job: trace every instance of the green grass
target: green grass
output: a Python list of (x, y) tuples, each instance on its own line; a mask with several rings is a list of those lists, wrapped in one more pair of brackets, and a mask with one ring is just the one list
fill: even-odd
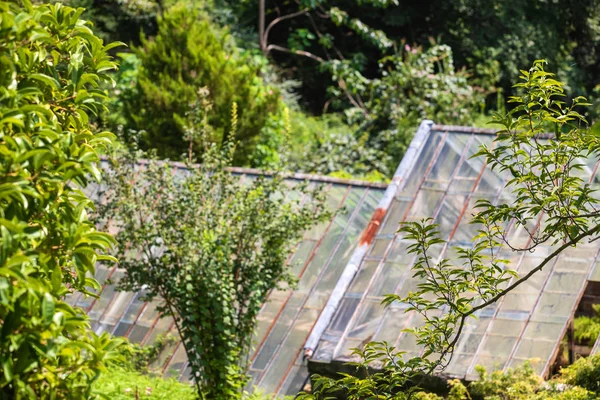
[(168, 379), (144, 375), (138, 372), (130, 371), (120, 368), (112, 368), (107, 372), (102, 374), (98, 380), (94, 385), (95, 392), (112, 400), (123, 400), (136, 399), (136, 389), (140, 399), (155, 400), (163, 399), (194, 400), (197, 398), (194, 390), (190, 385), (182, 383), (172, 378)]

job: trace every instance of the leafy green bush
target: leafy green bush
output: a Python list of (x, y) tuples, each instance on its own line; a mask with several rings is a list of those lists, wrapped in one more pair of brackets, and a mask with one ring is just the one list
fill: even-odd
[(100, 286), (92, 277), (96, 262), (115, 259), (104, 254), (115, 240), (110, 235), (97, 231), (86, 215), (94, 206), (82, 191), (90, 178), (99, 179), (98, 154), (112, 144), (113, 134), (99, 133), (88, 122), (90, 117), (105, 108), (106, 96), (98, 85), (111, 79), (105, 74), (117, 66), (106, 53), (118, 44), (105, 45), (79, 17), (83, 11), (56, 4), (31, 5), (28, 0), (0, 3), (0, 162), (0, 325), (0, 388), (3, 398), (76, 399), (93, 397), (91, 384), (105, 368), (105, 363), (118, 355), (113, 351), (121, 342), (106, 335), (98, 336), (90, 332), (83, 310), (71, 308), (63, 299), (68, 293), (77, 291), (88, 294)]
[(600, 398), (600, 355), (594, 355), (589, 357), (579, 359), (572, 365), (562, 370), (561, 375), (566, 383), (572, 385), (576, 385), (588, 390), (596, 392)]
[(425, 50), (421, 47), (411, 48), (407, 44), (401, 53), (383, 58), (380, 62), (381, 78), (355, 83), (359, 88), (364, 85), (363, 98), (367, 99), (366, 104), (367, 118), (357, 109), (347, 111), (347, 115), (352, 112), (351, 123), (365, 119), (360, 130), (369, 133), (368, 145), (381, 151), (381, 156), (386, 162), (387, 170), (383, 171), (389, 176), (395, 169), (419, 124), (422, 119), (430, 119), (440, 124), (461, 124), (468, 125), (482, 113), (484, 96), (469, 84), (467, 71), (455, 69), (451, 47), (433, 44)]
[(387, 177), (379, 171), (386, 170), (386, 165), (383, 161), (381, 149), (374, 148), (367, 144), (368, 138), (366, 134), (359, 138), (354, 136), (357, 129), (356, 125), (352, 126), (345, 123), (342, 116), (335, 114), (329, 114), (319, 117), (310, 117), (298, 111), (291, 114), (290, 127), (291, 132), (289, 145), (290, 155), (290, 163), (294, 170), (344, 178), (358, 178), (371, 181), (384, 181)]
[(208, 19), (192, 6), (179, 4), (170, 8), (158, 22), (159, 29), (156, 38), (142, 37), (142, 46), (133, 48), (140, 61), (135, 96), (124, 96), (122, 114), (126, 119), (128, 128), (145, 131), (142, 146), (158, 150), (159, 155), (177, 158), (186, 150), (187, 144), (184, 138), (184, 127), (190, 103), (196, 100), (199, 89), (204, 88), (209, 94), (213, 109), (209, 116), (213, 131), (208, 140), (220, 144), (225, 142), (230, 131), (230, 110), (233, 103), (237, 103), (240, 111), (235, 140), (239, 142), (234, 159), (235, 165), (261, 164), (260, 151), (265, 152), (264, 147), (256, 154), (258, 144), (269, 144), (269, 140), (261, 140), (262, 131), (269, 125), (269, 121), (282, 110), (277, 91), (265, 85), (259, 76), (257, 68), (239, 55), (227, 34), (216, 30)]
[[(193, 141), (198, 138), (202, 144), (211, 130), (205, 108), (209, 105), (202, 97), (193, 107), (187, 123), (185, 137), (190, 141), (186, 172), (180, 170), (175, 173), (167, 163), (151, 161), (140, 171), (134, 164), (142, 154), (133, 152), (113, 160), (111, 176), (107, 179), (109, 196), (100, 213), (117, 219), (120, 266), (127, 271), (120, 283), (120, 289), (132, 291), (145, 290), (148, 299), (160, 297), (163, 315), (172, 315), (186, 351), (198, 394), (206, 399), (231, 399), (240, 397), (247, 378), (243, 355), (249, 351), (258, 313), (269, 292), (284, 283), (293, 281), (286, 259), (304, 231), (326, 216), (321, 190), (307, 190), (307, 182), (294, 186), (302, 200), (287, 197), (290, 189), (280, 172), (242, 182), (227, 169), (231, 164), (234, 148), (231, 142), (220, 148), (214, 144), (204, 150), (204, 163), (194, 165)], [(234, 106), (230, 139), (234, 137), (237, 117)]]
[(594, 315), (590, 316), (580, 316), (574, 319), (574, 335), (577, 342), (586, 344), (590, 346), (593, 346), (600, 334), (600, 303), (593, 306)]
[(480, 378), (466, 387), (458, 381), (451, 381), (451, 390), (447, 400), (468, 400), (473, 399), (496, 400), (588, 400), (597, 399), (598, 395), (589, 386), (579, 385), (567, 375), (574, 375), (581, 371), (581, 365), (573, 365), (570, 372), (562, 371), (560, 376), (545, 383), (535, 372), (527, 362), (523, 366), (503, 372), (497, 371), (489, 373), (482, 367), (476, 367)]
[(81, 7), (86, 10), (82, 16), (93, 23), (96, 34), (103, 39), (110, 41), (118, 40), (129, 44), (130, 42), (138, 43), (141, 29), (147, 34), (152, 34), (156, 32), (156, 19), (160, 9), (159, 5), (165, 0), (50, 0), (53, 2), (61, 2), (75, 8)]
[(600, 362), (600, 356), (594, 356), (587, 359), (581, 359), (571, 366), (562, 370), (560, 375), (549, 381), (545, 382), (538, 376), (528, 363), (505, 372), (497, 371), (489, 373), (482, 367), (477, 367), (479, 379), (467, 385), (458, 380), (451, 380), (447, 383), (451, 391), (444, 397), (434, 394), (421, 392), (416, 394), (415, 398), (421, 400), (472, 400), (476, 399), (487, 400), (587, 400), (598, 399), (600, 395), (598, 391), (598, 377)]
[[(189, 383), (180, 382), (174, 377), (167, 378), (162, 375), (162, 370), (153, 370), (149, 368), (150, 364), (157, 359), (164, 346), (178, 340), (174, 335), (160, 335), (153, 344), (144, 346), (132, 343), (127, 343), (119, 348), (119, 352), (124, 356), (111, 365), (106, 372), (102, 374), (98, 380), (94, 382), (93, 390), (107, 399), (113, 400), (140, 399), (161, 399), (194, 400), (198, 399), (197, 393)], [(272, 396), (267, 395), (256, 389), (251, 393), (244, 393), (243, 400), (270, 400)]]

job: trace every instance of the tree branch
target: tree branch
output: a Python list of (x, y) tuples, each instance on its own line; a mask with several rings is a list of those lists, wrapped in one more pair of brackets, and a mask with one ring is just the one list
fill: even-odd
[[(304, 9), (297, 12), (278, 17), (271, 21), (262, 34), (261, 35), (259, 31), (261, 48), (266, 55), (268, 54), (270, 46), (267, 46), (268, 41), (268, 37), (271, 30), (276, 24), (285, 20), (294, 18), (304, 14), (308, 13), (308, 9)], [(263, 19), (262, 25), (264, 28), (264, 12), (262, 15)], [(265, 0), (261, 0), (262, 3)]]
[(273, 44), (271, 44), (266, 47), (267, 54), (268, 53), (272, 50), (274, 50), (291, 54), (294, 54), (310, 58), (316, 61), (321, 62), (325, 62), (326, 60), (322, 58), (321, 57), (311, 53), (303, 50), (294, 50), (277, 45)]
[(537, 266), (524, 276), (522, 277), (490, 299), (464, 313), (461, 313), (459, 328), (455, 337), (451, 343), (449, 343), (446, 349), (442, 354), (441, 359), (452, 350), (457, 343), (463, 330), (466, 319), (467, 318), (476, 312), (494, 303), (507, 294), (526, 281), (532, 276), (539, 271), (557, 256), (569, 247), (581, 241), (582, 239), (600, 232), (600, 224), (582, 233), (568, 242), (566, 242), (548, 256)]

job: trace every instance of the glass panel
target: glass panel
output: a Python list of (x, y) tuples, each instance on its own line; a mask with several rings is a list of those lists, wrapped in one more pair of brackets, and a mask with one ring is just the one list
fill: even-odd
[(344, 297), (341, 301), (339, 306), (332, 321), (329, 326), (329, 331), (335, 332), (336, 331), (340, 333), (344, 331), (347, 324), (354, 313), (358, 304), (360, 300), (359, 298), (354, 298)]
[(587, 277), (587, 274), (570, 272), (559, 272), (555, 271), (550, 278), (545, 290), (558, 292), (577, 293), (581, 290)]
[(408, 216), (410, 220), (415, 220), (432, 217), (437, 209), (442, 198), (444, 192), (439, 192), (427, 190), (420, 190), (411, 208)]
[(543, 293), (534, 313), (533, 316), (536, 320), (540, 320), (544, 321), (544, 317), (549, 322), (561, 322), (570, 317), (575, 305), (578, 296), (572, 295), (549, 293)]
[(120, 322), (116, 327), (113, 333), (114, 336), (125, 336), (129, 330), (132, 326), (132, 324), (130, 323)]
[(411, 276), (408, 276), (401, 284), (397, 290), (396, 291), (398, 295), (402, 298), (407, 297), (410, 292), (414, 292), (418, 290), (417, 286), (420, 282), (420, 280)]
[(466, 195), (448, 195), (446, 198), (438, 214), (435, 219), (435, 223), (439, 225), (438, 228), (440, 232), (440, 237), (443, 239), (448, 239), (456, 224), (464, 206), (465, 207)]
[(295, 396), (303, 389), (304, 385), (309, 379), (309, 375), (308, 370), (306, 366), (294, 366), (293, 368), (287, 376), (286, 379), (279, 392), (279, 394), (286, 396)]
[(408, 247), (413, 243), (409, 241), (405, 240), (404, 241), (401, 237), (397, 237), (394, 242), (385, 260), (390, 262), (407, 263), (411, 263), (414, 256), (408, 253)]
[(395, 293), (403, 275), (407, 273), (408, 265), (404, 264), (393, 263), (385, 262), (376, 278), (369, 291), (369, 296), (380, 297), (389, 294)]
[(448, 193), (462, 193), (466, 194), (471, 192), (476, 183), (476, 179), (454, 178), (448, 189)]
[(119, 292), (114, 298), (102, 317), (100, 322), (107, 324), (115, 325), (118, 321), (129, 305), (135, 294), (130, 292)]
[(558, 343), (555, 341), (548, 341), (537, 339), (522, 339), (520, 342), (515, 355), (516, 358), (527, 359), (539, 359), (544, 362), (549, 359), (555, 347)]
[(528, 313), (532, 311), (537, 301), (539, 294), (537, 293), (533, 294), (519, 293), (508, 293), (504, 298), (501, 306), (499, 312), (524, 312)]
[(401, 199), (395, 198), (386, 214), (386, 219), (384, 224), (380, 231), (381, 234), (394, 234), (399, 228), (399, 224), (403, 219), (406, 212), (407, 208), (410, 203), (411, 199)]
[(141, 343), (149, 332), (150, 328), (144, 326), (138, 325), (134, 325), (128, 336), (128, 338), (131, 342), (136, 343)]
[(310, 289), (316, 282), (319, 275), (323, 269), (325, 264), (339, 239), (341, 238), (347, 222), (348, 215), (344, 216), (338, 215), (335, 218), (326, 235), (323, 239), (315, 253), (313, 258), (306, 269), (298, 285), (298, 289), (305, 291)]
[(122, 321), (132, 323), (137, 319), (142, 309), (146, 303), (141, 300), (143, 293), (138, 293), (133, 301), (126, 310), (122, 317)]
[(477, 230), (481, 228), (481, 224), (471, 224), (474, 215), (476, 215), (481, 209), (475, 208), (480, 197), (474, 197), (469, 200), (469, 203), (465, 212), (459, 223), (458, 227), (452, 239), (453, 242), (458, 242), (470, 246), (472, 238), (477, 234)]
[[(109, 304), (112, 300), (115, 293), (115, 284), (105, 285), (103, 289), (99, 299), (96, 300), (88, 314), (91, 320), (98, 320), (104, 312)], [(112, 275), (118, 279), (124, 273), (120, 271), (117, 271)]]
[(297, 292), (292, 295), (264, 343), (252, 365), (253, 369), (264, 369), (267, 365), (274, 353), (278, 348), (290, 328), (303, 301), (304, 295)]
[(500, 175), (493, 171), (489, 168), (486, 168), (483, 173), (481, 178), (475, 191), (475, 193), (480, 194), (485, 194), (495, 196), (503, 187), (503, 181)]
[(278, 387), (282, 382), (284, 375), (291, 367), (296, 358), (301, 351), (301, 347), (308, 335), (312, 326), (311, 322), (317, 318), (318, 314), (316, 310), (303, 309), (300, 313), (297, 325), (292, 329), (269, 366), (259, 385), (261, 389), (268, 393), (272, 393), (276, 391)]
[[(172, 343), (174, 342), (167, 342), (167, 343), (160, 352), (154, 361), (150, 365), (150, 369), (163, 369), (175, 350), (179, 343), (178, 342)], [(173, 331), (169, 333), (175, 334)]]
[(512, 336), (519, 336), (526, 324), (526, 321), (505, 319), (501, 319), (496, 317), (492, 322), (488, 332), (493, 335)]
[(376, 341), (384, 341), (391, 345), (393, 345), (403, 331), (408, 325), (411, 315), (412, 314), (406, 312), (406, 310), (392, 306), (387, 308), (386, 312), (382, 320), (381, 326), (378, 329), (373, 340)]
[(342, 201), (348, 192), (349, 187), (344, 185), (333, 185), (327, 193), (326, 198), (327, 196), (326, 202), (328, 206), (331, 210), (337, 210), (341, 205)]
[(280, 345), (282, 340), (289, 328), (289, 324), (276, 323), (257, 355), (256, 358), (252, 364), (252, 368), (257, 369), (264, 369), (267, 365), (273, 356)]
[(456, 347), (456, 352), (468, 354), (475, 354), (481, 343), (484, 337), (484, 334), (477, 334), (466, 334), (461, 337)]
[(554, 340), (558, 340), (564, 328), (563, 324), (550, 323), (546, 322), (529, 322), (524, 332), (523, 337), (529, 339)]
[(298, 276), (304, 267), (312, 251), (316, 245), (316, 241), (312, 240), (303, 240), (297, 247), (295, 252), (290, 261), (291, 268), (294, 275)]
[(429, 187), (444, 190), (447, 188), (451, 178), (461, 159), (461, 154), (465, 149), (466, 142), (470, 135), (453, 134), (448, 136), (444, 145), (428, 175), (423, 187)]
[(370, 341), (385, 310), (385, 308), (377, 301), (367, 300), (362, 304), (355, 320), (348, 333), (348, 337), (353, 338), (364, 339)]
[(378, 261), (365, 261), (360, 268), (359, 272), (355, 276), (349, 289), (348, 290), (349, 293), (358, 293), (362, 294), (366, 289), (370, 282), (380, 262)]
[[(412, 333), (408, 332), (404, 332), (401, 336), (396, 346), (399, 351), (403, 351), (420, 353), (422, 351), (422, 347), (416, 343), (416, 337)], [(410, 326), (415, 327), (414, 323), (410, 323)]]
[(462, 164), (457, 174), (457, 177), (464, 178), (469, 178), (473, 180), (473, 181), (477, 178), (484, 166), (484, 158), (471, 158), (479, 149), (480, 145), (476, 140), (473, 140), (466, 155)]
[(470, 354), (455, 353), (450, 363), (446, 369), (445, 372), (451, 375), (458, 377), (464, 377), (466, 374), (473, 360), (474, 355)]
[[(556, 265), (556, 271), (577, 271), (586, 273), (590, 270), (592, 262), (591, 263), (591, 252), (595, 255), (596, 249), (592, 250), (594, 251), (589, 251), (590, 254), (587, 254), (587, 257), (570, 257), (566, 255), (562, 255), (559, 259)], [(571, 248), (570, 251), (572, 253), (575, 251)]]
[(389, 245), (391, 243), (391, 239), (387, 238), (375, 238), (374, 242), (370, 251), (370, 256), (375, 258), (375, 257), (379, 258), (383, 257), (383, 256)]
[(500, 357), (504, 357), (508, 358), (511, 353), (513, 348), (517, 341), (517, 337), (503, 336), (494, 336), (488, 335), (485, 339), (482, 347), (479, 351), (480, 355)]
[(154, 299), (152, 302), (148, 303), (142, 313), (139, 317), (136, 323), (138, 325), (146, 326), (147, 327), (151, 327), (155, 322), (159, 315), (157, 308), (160, 303), (160, 299)]
[(173, 321), (172, 317), (168, 316), (158, 320), (156, 324), (147, 337), (144, 342), (145, 345), (150, 345), (155, 343), (156, 339), (159, 335), (163, 335), (168, 333), (168, 332), (178, 336), (177, 332), (169, 332), (169, 329), (173, 326)]
[(347, 264), (356, 246), (358, 237), (360, 236), (368, 223), (376, 203), (372, 196), (368, 196), (364, 198), (359, 211), (352, 214), (352, 219), (347, 225), (343, 235), (336, 245), (337, 247), (334, 254), (329, 256), (328, 264), (325, 268), (320, 278), (307, 302), (307, 306), (314, 307), (322, 309), (330, 295), (340, 276)]
[(502, 370), (505, 366), (508, 360), (508, 356), (501, 357), (497, 357), (486, 355), (479, 355), (475, 361), (475, 366), (481, 366), (485, 367), (487, 372), (490, 372), (498, 370)]
[[(263, 340), (269, 328), (276, 319), (277, 315), (283, 306), (284, 302), (287, 301), (288, 293), (293, 293), (290, 291), (284, 292), (278, 291), (274, 291), (271, 295), (258, 315), (257, 319), (258, 321), (253, 343), (257, 345)], [(284, 293), (284, 297), (280, 295)]]
[(418, 155), (415, 164), (405, 182), (406, 182), (403, 192), (415, 193), (431, 161), (434, 154), (444, 135), (444, 134), (437, 132), (431, 132), (429, 137), (422, 150)]
[(178, 378), (183, 368), (187, 361), (187, 357), (184, 346), (180, 344), (177, 349), (165, 371), (165, 375), (168, 377), (172, 376)]

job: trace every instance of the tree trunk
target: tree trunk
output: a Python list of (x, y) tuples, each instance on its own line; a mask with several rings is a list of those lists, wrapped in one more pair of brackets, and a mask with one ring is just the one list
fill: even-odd
[(264, 39), (265, 27), (265, 0), (259, 0), (259, 20), (258, 24), (259, 44), (261, 51), (266, 54), (266, 44)]

